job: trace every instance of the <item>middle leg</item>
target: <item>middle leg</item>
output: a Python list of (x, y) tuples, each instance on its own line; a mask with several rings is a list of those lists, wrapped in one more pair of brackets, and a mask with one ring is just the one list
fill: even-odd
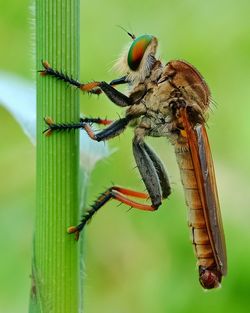
[(143, 181), (149, 194), (150, 198), (152, 202), (152, 206), (157, 209), (161, 204), (162, 199), (166, 198), (171, 194), (171, 189), (168, 177), (163, 165), (159, 158), (157, 156), (144, 141), (145, 130), (141, 128), (137, 128), (135, 137), (133, 141), (133, 151), (136, 163)]
[[(62, 131), (79, 129), (83, 128), (87, 133), (91, 139), (98, 141), (108, 140), (121, 134), (125, 129), (129, 123), (133, 119), (130, 115), (120, 119), (113, 122), (109, 120), (97, 119), (89, 119), (91, 118), (82, 119), (77, 123), (54, 123), (52, 119), (48, 117), (44, 119), (48, 127), (48, 128), (44, 130), (44, 134), (47, 136), (51, 135), (53, 131)], [(111, 124), (103, 130), (95, 134), (89, 123), (96, 123), (106, 125)]]

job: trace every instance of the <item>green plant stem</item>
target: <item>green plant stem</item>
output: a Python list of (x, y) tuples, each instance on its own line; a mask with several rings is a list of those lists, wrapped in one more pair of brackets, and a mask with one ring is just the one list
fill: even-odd
[[(37, 73), (37, 202), (32, 271), (32, 284), (30, 304), (30, 312), (70, 313), (80, 312), (81, 297), (80, 292), (79, 247), (73, 236), (67, 234), (67, 227), (76, 224), (78, 220), (79, 198), (79, 136), (78, 132), (53, 133), (50, 137), (46, 137), (41, 133), (46, 127), (43, 118), (50, 115), (56, 122), (75, 121), (79, 120), (79, 94), (73, 88), (68, 88), (65, 84), (50, 77), (42, 77)], [(36, 0), (36, 39), (37, 49), (36, 54), (37, 70), (42, 69), (41, 60), (47, 60), (54, 68), (59, 69), (77, 78), (79, 73), (79, 0)]]

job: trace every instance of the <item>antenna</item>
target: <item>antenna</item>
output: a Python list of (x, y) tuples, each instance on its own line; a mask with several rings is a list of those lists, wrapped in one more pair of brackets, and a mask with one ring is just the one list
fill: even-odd
[(120, 28), (123, 30), (134, 40), (136, 39), (136, 36), (133, 34), (132, 34), (126, 30), (126, 29), (119, 25), (116, 26)]

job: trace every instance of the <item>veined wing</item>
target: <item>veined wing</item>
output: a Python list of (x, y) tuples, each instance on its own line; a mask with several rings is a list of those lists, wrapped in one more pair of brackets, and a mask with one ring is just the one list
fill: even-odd
[(198, 124), (194, 127), (192, 127), (187, 114), (186, 109), (181, 109), (181, 115), (189, 146), (195, 174), (197, 181), (199, 193), (202, 205), (207, 229), (218, 271), (220, 271), (223, 276), (225, 276), (227, 272), (227, 263), (225, 239), (224, 234), (220, 209), (213, 162), (209, 143), (206, 130), (204, 125)]

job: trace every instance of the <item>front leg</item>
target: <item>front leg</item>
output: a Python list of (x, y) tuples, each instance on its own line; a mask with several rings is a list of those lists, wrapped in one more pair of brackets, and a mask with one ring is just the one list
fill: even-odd
[(112, 80), (110, 83), (111, 86), (115, 86), (117, 85), (130, 83), (129, 82), (127, 78), (127, 76), (123, 76), (123, 77), (116, 79)]
[(107, 83), (103, 81), (104, 82), (97, 82), (98, 86), (106, 95), (112, 102), (121, 107), (123, 107), (130, 106), (134, 104), (134, 102), (132, 98), (125, 95)]
[(134, 100), (131, 98), (116, 90), (112, 85), (122, 84), (128, 82), (124, 76), (120, 79), (114, 80), (109, 84), (103, 81), (101, 82), (92, 82), (84, 84), (53, 68), (50, 65), (47, 61), (43, 61), (42, 63), (44, 70), (39, 71), (42, 76), (51, 76), (63, 81), (69, 84), (78, 88), (83, 91), (96, 94), (100, 94), (102, 90), (106, 95), (112, 102), (121, 107), (125, 107), (134, 104)]

